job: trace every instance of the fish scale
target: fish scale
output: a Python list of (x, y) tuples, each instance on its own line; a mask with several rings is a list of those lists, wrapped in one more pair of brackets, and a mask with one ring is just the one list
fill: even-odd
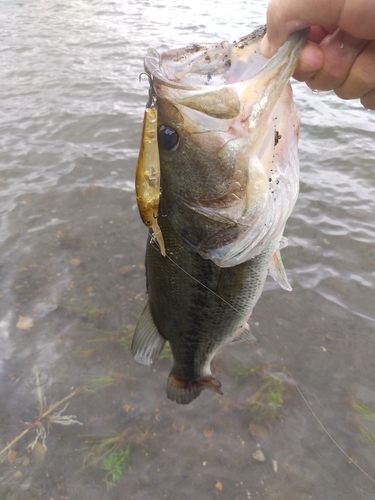
[[(183, 342), (185, 334), (198, 342), (202, 337), (207, 336), (206, 342), (221, 342), (228, 331), (247, 320), (258, 297), (268, 271), (269, 263), (277, 247), (277, 242), (273, 243), (272, 247), (253, 259), (233, 268), (220, 268), (211, 261), (203, 258), (189, 247), (174, 231), (167, 219), (161, 219), (160, 224), (168, 247), (167, 259), (162, 257), (157, 245), (148, 245), (146, 257), (146, 270), (148, 294), (155, 323), (159, 330), (173, 346), (173, 333), (184, 330), (184, 334), (177, 336), (176, 343)], [(168, 290), (168, 310), (164, 307), (166, 290)]]
[[(167, 258), (162, 256), (156, 242), (147, 244), (146, 259), (146, 273), (149, 304), (155, 327), (160, 334), (161, 342), (169, 340), (174, 360), (173, 377), (182, 381), (179, 392), (167, 387), (168, 397), (184, 404), (188, 403), (197, 396), (205, 388), (216, 390), (220, 385), (211, 387), (212, 376), (210, 370), (210, 362), (217, 351), (224, 345), (235, 338), (237, 334), (245, 325), (262, 291), (272, 257), (279, 246), (277, 239), (260, 255), (246, 262), (230, 268), (221, 268), (198, 254), (175, 232), (167, 218), (160, 217), (159, 223), (167, 250)], [(188, 383), (198, 380), (206, 382), (196, 385)], [(251, 339), (246, 329), (245, 341)], [(230, 331), (232, 338), (227, 339)]]

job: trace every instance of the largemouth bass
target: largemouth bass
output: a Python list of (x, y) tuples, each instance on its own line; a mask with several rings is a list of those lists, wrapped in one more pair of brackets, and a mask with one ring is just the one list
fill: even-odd
[[(137, 167), (137, 198), (142, 217), (150, 229), (146, 253), (146, 270), (148, 301), (137, 324), (132, 344), (132, 353), (137, 362), (149, 365), (157, 358), (168, 339), (172, 351), (174, 363), (167, 382), (167, 396), (178, 403), (188, 404), (206, 388), (221, 394), (221, 384), (211, 373), (210, 365), (215, 353), (227, 343), (252, 338), (247, 321), (262, 292), (268, 272), (287, 290), (291, 290), (282, 264), (279, 250), (285, 243), (283, 236), (284, 227), (298, 197), (299, 173), (297, 150), (299, 119), (293, 100), (289, 82), (305, 39), (305, 32), (294, 33), (269, 62), (261, 56), (259, 47), (266, 28), (261, 28), (237, 42), (190, 46), (160, 53), (151, 48), (145, 60), (145, 71), (150, 81), (150, 98), (146, 110), (154, 110), (155, 126), (144, 126), (141, 151)], [(154, 158), (155, 134), (158, 138), (159, 157), (153, 165), (145, 160), (145, 150)], [(150, 172), (157, 172), (161, 190)], [(143, 213), (144, 207), (152, 207), (149, 212)]]

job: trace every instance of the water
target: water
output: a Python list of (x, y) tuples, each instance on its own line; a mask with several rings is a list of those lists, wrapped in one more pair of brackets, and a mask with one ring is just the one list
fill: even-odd
[[(134, 171), (148, 84), (137, 81), (148, 46), (160, 49), (240, 37), (265, 21), (266, 1), (253, 3), (213, 1), (189, 5), (156, 1), (32, 1), (18, 3), (2, 0), (0, 14), (1, 283), (0, 328), (0, 450), (42, 413), (86, 382), (94, 389), (71, 396), (69, 406), (56, 407), (55, 422), (50, 422), (44, 450), (41, 424), (35, 427), (0, 458), (0, 499), (18, 499), (204, 499), (331, 500), (375, 499), (375, 485), (329, 439), (293, 385), (285, 384), (283, 419), (254, 426), (248, 400), (261, 386), (260, 377), (280, 372), (284, 380), (292, 376), (325, 428), (353, 461), (375, 478), (375, 450), (365, 431), (375, 433), (374, 424), (358, 411), (359, 405), (375, 406), (374, 364), (375, 204), (375, 115), (354, 102), (343, 102), (330, 93), (314, 94), (301, 83), (293, 86), (302, 121), (300, 148), (301, 172), (301, 195), (286, 230), (290, 245), (282, 254), (294, 292), (285, 292), (270, 281), (253, 314), (259, 342), (225, 349), (213, 363), (223, 385), (224, 398), (206, 392), (185, 408), (166, 400), (165, 385), (172, 361), (163, 358), (150, 368), (135, 364), (129, 351), (132, 333), (146, 299), (143, 260), (146, 232), (139, 219), (134, 198)], [(108, 459), (120, 461), (124, 477), (114, 477), (114, 466), (89, 454), (90, 437), (115, 433), (121, 434), (117, 456), (104, 447)], [(251, 456), (260, 447), (266, 462), (258, 462)], [(61, 425), (62, 416), (72, 415), (69, 425)], [(258, 366), (258, 376), (247, 373)], [(111, 479), (120, 483), (110, 488)]]

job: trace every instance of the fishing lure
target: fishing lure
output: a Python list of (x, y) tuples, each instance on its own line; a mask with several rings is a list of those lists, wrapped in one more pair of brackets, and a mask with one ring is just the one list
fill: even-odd
[(153, 84), (151, 76), (146, 74), (150, 81), (149, 100), (145, 109), (141, 142), (136, 172), (136, 197), (140, 216), (144, 224), (153, 231), (153, 236), (160, 248), (160, 252), (164, 257), (166, 254), (163, 236), (157, 220), (160, 197), (160, 162), (158, 145), (157, 122), (158, 118), (157, 103), (157, 96)]

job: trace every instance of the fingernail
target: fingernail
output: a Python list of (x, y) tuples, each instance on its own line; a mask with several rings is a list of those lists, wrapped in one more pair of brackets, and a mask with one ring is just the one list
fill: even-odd
[(272, 49), (270, 44), (268, 40), (267, 33), (263, 38), (261, 42), (260, 49), (261, 53), (264, 57), (269, 58), (272, 56)]

